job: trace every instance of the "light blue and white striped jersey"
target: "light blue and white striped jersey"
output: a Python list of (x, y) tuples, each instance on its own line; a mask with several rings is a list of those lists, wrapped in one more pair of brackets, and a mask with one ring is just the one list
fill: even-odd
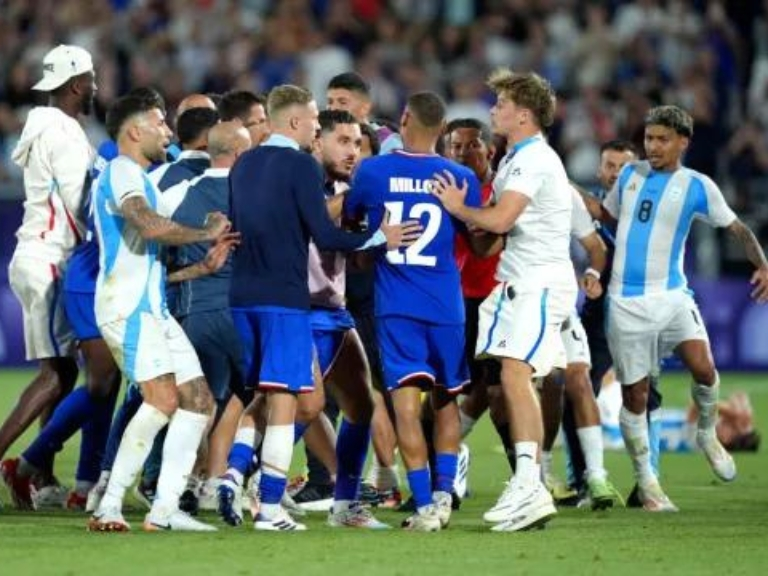
[(630, 297), (684, 288), (688, 285), (683, 269), (685, 244), (693, 219), (698, 218), (716, 227), (728, 226), (736, 220), (736, 215), (728, 206), (718, 186), (708, 177), (694, 170), (682, 167), (672, 172), (654, 171), (646, 160), (629, 163), (623, 168), (614, 187), (604, 200), (604, 208), (618, 220), (614, 266), (609, 287), (610, 293), (617, 296)]
[(110, 162), (99, 177), (93, 198), (97, 238), (101, 249), (95, 297), (95, 311), (98, 325), (102, 325), (118, 320), (129, 320), (141, 312), (163, 317), (167, 315), (165, 300), (165, 268), (158, 258), (159, 246), (157, 242), (144, 240), (137, 229), (128, 223), (121, 213), (123, 203), (130, 198), (143, 197), (151, 208), (162, 215), (168, 216), (157, 189), (137, 163), (125, 156), (119, 156)]

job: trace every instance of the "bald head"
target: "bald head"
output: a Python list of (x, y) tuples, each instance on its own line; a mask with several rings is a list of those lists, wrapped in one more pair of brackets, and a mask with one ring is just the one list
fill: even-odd
[(227, 122), (221, 122), (211, 128), (208, 134), (208, 152), (211, 158), (211, 166), (215, 168), (230, 168), (238, 157), (252, 146), (252, 142), (248, 130), (238, 121), (229, 121)]
[(189, 95), (182, 100), (177, 107), (176, 113), (176, 117), (180, 117), (185, 111), (194, 108), (208, 108), (216, 110), (216, 107), (214, 103), (207, 95), (195, 93)]

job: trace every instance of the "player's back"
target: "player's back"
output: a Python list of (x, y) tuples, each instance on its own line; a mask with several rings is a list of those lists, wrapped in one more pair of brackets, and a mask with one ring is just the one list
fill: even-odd
[(303, 224), (291, 183), (312, 171), (321, 183), (320, 167), (309, 154), (283, 146), (262, 145), (243, 154), (232, 168), (230, 175), (230, 217), (234, 230), (242, 233), (241, 243), (234, 255), (231, 294), (231, 306), (238, 307), (269, 305), (309, 308), (309, 298), (307, 274), (307, 255), (309, 232)]
[(370, 226), (377, 227), (386, 210), (389, 214), (389, 222), (395, 224), (408, 220), (419, 220), (424, 228), (419, 239), (409, 247), (383, 253), (376, 261), (376, 316), (404, 316), (441, 324), (455, 324), (464, 322), (463, 304), (459, 272), (454, 256), (455, 235), (462, 226), (445, 211), (440, 202), (431, 193), (435, 175), (450, 171), (460, 184), (466, 180), (469, 184), (466, 204), (479, 207), (480, 201), (479, 182), (470, 170), (456, 163), (436, 155), (410, 153), (402, 150), (396, 150), (389, 154), (364, 160), (359, 167), (354, 179), (347, 209), (351, 211), (361, 208), (367, 212)]

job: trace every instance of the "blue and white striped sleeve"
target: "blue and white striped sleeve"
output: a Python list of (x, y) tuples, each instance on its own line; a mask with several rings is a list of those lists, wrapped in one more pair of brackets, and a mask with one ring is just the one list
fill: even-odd
[(708, 223), (715, 227), (726, 227), (730, 225), (737, 219), (737, 215), (733, 211), (728, 205), (720, 189), (717, 185), (711, 178), (702, 175), (700, 176), (704, 188), (706, 199), (706, 211), (702, 218)]

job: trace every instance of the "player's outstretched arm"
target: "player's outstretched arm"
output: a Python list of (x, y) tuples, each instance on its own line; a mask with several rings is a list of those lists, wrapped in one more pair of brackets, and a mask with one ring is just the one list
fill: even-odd
[(216, 273), (219, 270), (224, 266), (231, 252), (240, 242), (240, 233), (227, 232), (218, 237), (209, 248), (203, 260), (169, 273), (167, 277), (167, 282), (172, 283), (178, 283), (191, 280)]
[(754, 287), (751, 293), (751, 297), (759, 303), (764, 303), (768, 302), (768, 261), (762, 248), (759, 242), (750, 228), (740, 219), (736, 219), (733, 223), (727, 226), (727, 230), (734, 236), (735, 236), (744, 248), (746, 256), (756, 269), (753, 274), (750, 282)]
[(448, 212), (472, 227), (476, 227), (497, 234), (505, 234), (511, 230), (518, 218), (530, 201), (529, 197), (517, 191), (505, 191), (495, 205), (479, 208), (468, 207), (465, 203), (468, 185), (465, 180), (460, 188), (453, 175), (445, 170), (443, 174), (434, 174), (435, 182), (432, 192), (441, 202)]
[(226, 216), (218, 212), (209, 214), (204, 228), (200, 229), (186, 227), (160, 215), (151, 208), (143, 197), (137, 196), (126, 199), (123, 203), (121, 210), (123, 216), (136, 228), (144, 239), (170, 245), (179, 245), (214, 240), (228, 231), (231, 225)]
[(586, 190), (574, 182), (569, 180), (570, 185), (579, 193), (590, 215), (593, 219), (613, 227), (617, 224), (617, 219), (605, 208), (601, 202)]

